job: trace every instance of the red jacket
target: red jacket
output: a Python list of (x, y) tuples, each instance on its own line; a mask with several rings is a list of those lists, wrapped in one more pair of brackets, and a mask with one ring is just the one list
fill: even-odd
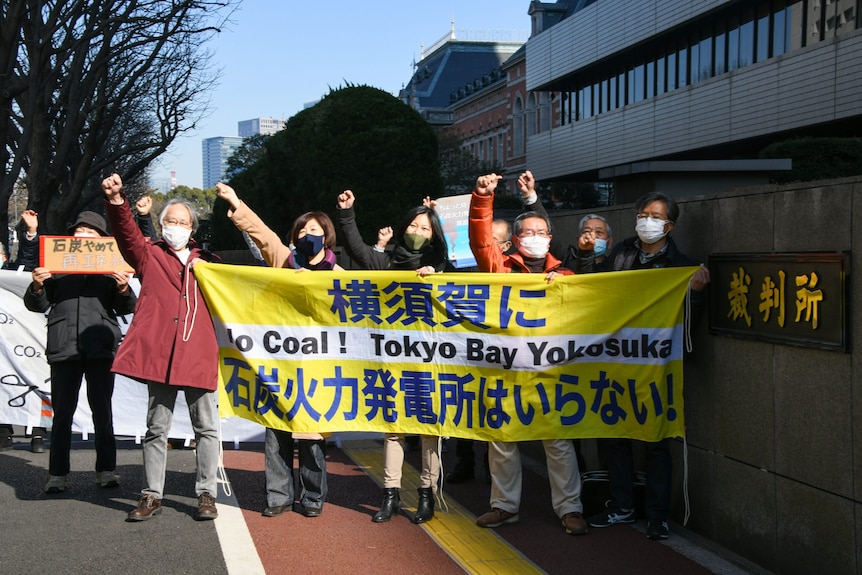
[[(473, 192), (471, 199), (468, 225), (470, 245), (480, 271), (485, 272), (508, 273), (515, 272), (530, 273), (529, 268), (525, 265), (522, 255), (518, 252), (508, 255), (502, 253), (492, 234), (493, 208), (493, 195), (487, 196), (481, 196)], [(563, 263), (549, 252), (546, 257), (544, 271), (545, 273), (553, 271), (562, 275), (574, 275), (574, 271), (561, 267)]]
[[(105, 202), (109, 222), (122, 256), (136, 271), (141, 280), (141, 288), (133, 321), (116, 354), (112, 371), (135, 379), (213, 390), (217, 390), (218, 346), (210, 314), (193, 274), (163, 241), (148, 242), (140, 231), (132, 216), (127, 198), (123, 194), (124, 202), (120, 206)], [(207, 261), (219, 261), (218, 257), (190, 242), (190, 263), (195, 257)]]

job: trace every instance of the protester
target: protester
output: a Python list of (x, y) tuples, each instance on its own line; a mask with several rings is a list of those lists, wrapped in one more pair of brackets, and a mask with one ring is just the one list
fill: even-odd
[[(426, 206), (419, 206), (410, 210), (392, 237), (396, 245), (391, 253), (379, 248), (379, 245), (369, 246), (364, 243), (357, 227), (353, 208), (355, 197), (351, 190), (345, 190), (337, 199), (339, 226), (343, 235), (344, 247), (348, 254), (362, 269), (375, 270), (414, 270), (420, 277), (443, 271), (449, 266), (447, 257), (448, 251), (446, 241), (439, 218), (433, 208)], [(387, 433), (384, 443), (384, 493), (381, 508), (373, 517), (373, 522), (387, 522), (400, 508), (400, 491), (405, 449), (405, 435)], [(422, 469), (420, 474), (419, 501), (413, 521), (418, 524), (430, 520), (434, 514), (434, 498), (440, 473), (439, 437), (421, 435), (421, 453)]]
[[(262, 514), (267, 517), (277, 516), (291, 509), (307, 517), (320, 516), (327, 496), (326, 443), (323, 435), (316, 433), (294, 433), (278, 429), (267, 428), (265, 434), (265, 468), (267, 505)], [(217, 195), (229, 204), (228, 216), (242, 233), (250, 238), (268, 266), (278, 268), (286, 267), (301, 270), (342, 270), (332, 249), (336, 242), (335, 229), (329, 217), (323, 212), (308, 212), (297, 218), (292, 227), (289, 239), (294, 248), (284, 245), (279, 238), (237, 195), (233, 188), (223, 183), (216, 183)], [(294, 439), (298, 447), (300, 499), (294, 503), (294, 482), (293, 469)]]
[[(469, 221), (470, 245), (481, 271), (503, 273), (542, 273), (550, 284), (556, 275), (572, 275), (572, 271), (562, 267), (560, 261), (548, 252), (552, 235), (548, 219), (533, 212), (522, 213), (515, 221), (513, 231), (513, 242), (518, 252), (511, 255), (502, 254), (492, 235), (492, 219), (494, 191), (501, 176), (490, 174), (479, 177), (471, 199)], [(567, 534), (582, 535), (589, 531), (582, 512), (580, 473), (573, 443), (568, 438), (542, 441), (546, 456), (553, 506)], [(492, 528), (518, 521), (521, 497), (522, 471), (519, 448), (517, 442), (489, 442), (489, 462), (491, 477), (490, 511), (477, 518), (477, 526)]]
[[(573, 270), (577, 273), (585, 273), (588, 259), (596, 268), (600, 267), (604, 257), (611, 245), (611, 228), (604, 217), (596, 214), (588, 214), (580, 220), (578, 230), (578, 244), (563, 248), (553, 239), (549, 250), (563, 260), (563, 267)], [(537, 213), (547, 218), (547, 213), (535, 190), (536, 181), (531, 171), (527, 170), (518, 177), (518, 186), (521, 192), (523, 205), (526, 210), (533, 210)], [(584, 469), (586, 466), (581, 447), (582, 439), (573, 439), (580, 469)], [(584, 245), (584, 249), (580, 249), (580, 245)]]
[[(111, 371), (112, 361), (122, 336), (116, 316), (134, 313), (136, 297), (129, 287), (130, 274), (118, 270), (111, 275), (67, 274), (54, 275), (45, 267), (36, 267), (32, 273), (33, 280), (24, 295), (24, 305), (31, 311), (44, 313), (48, 310), (46, 357), (51, 369), (51, 393), (53, 412), (49, 465), (49, 479), (45, 487), (45, 493), (58, 493), (66, 490), (69, 471), (73, 417), (77, 407), (82, 378), (86, 377), (88, 402), (91, 409), (94, 428), (96, 459), (95, 466), (97, 482), (103, 487), (117, 487), (120, 479), (116, 473), (116, 447), (113, 429), (112, 402), (114, 375)], [(104, 217), (90, 211), (80, 213), (67, 233), (75, 237), (94, 237), (107, 236)]]
[[(604, 269), (615, 271), (672, 267), (694, 265), (676, 246), (669, 234), (678, 220), (679, 209), (674, 199), (654, 191), (639, 198), (635, 205), (636, 215), (635, 237), (628, 238), (614, 248), (606, 260)], [(616, 438), (598, 440), (599, 453), (604, 454), (609, 476), (611, 498), (606, 510), (589, 518), (589, 525), (599, 528), (625, 523), (632, 523), (635, 519), (634, 490), (634, 473), (632, 452), (633, 440)], [(647, 517), (647, 537), (651, 539), (667, 539), (669, 535), (668, 520), (670, 513), (672, 478), (672, 460), (669, 438), (655, 442), (642, 442), (646, 447), (646, 477), (645, 510)], [(696, 315), (705, 302), (705, 289), (710, 280), (708, 269), (702, 266), (691, 279), (692, 314)], [(592, 263), (587, 260), (586, 270), (592, 270)]]
[[(19, 236), (17, 256), (15, 260), (9, 259), (7, 253), (3, 253), (2, 269), (9, 270), (15, 270), (20, 269), (31, 273), (39, 264), (38, 216), (34, 210), (25, 210), (21, 216), (21, 220), (26, 228), (25, 234)], [(48, 434), (45, 427), (34, 427), (31, 434), (30, 451), (34, 453), (45, 453), (44, 437)], [(13, 445), (13, 435), (14, 431), (12, 425), (3, 422), (0, 426), (0, 451), (10, 449)]]
[[(473, 446), (486, 443), (464, 438), (456, 438), (455, 445), (456, 460), (453, 470), (445, 475), (445, 481), (456, 484), (472, 480), (475, 476), (475, 464), (476, 454)], [(511, 226), (508, 221), (501, 219), (495, 219), (492, 223), (492, 237), (502, 253), (508, 255), (517, 251), (513, 248), (511, 239), (512, 235)], [(491, 482), (490, 471), (488, 465), (488, 452), (486, 447), (483, 458), (483, 478), (487, 484)], [(471, 271), (479, 271), (478, 266), (467, 269)]]
[(217, 256), (201, 249), (191, 238), (198, 226), (198, 219), (192, 205), (180, 200), (170, 200), (160, 214), (161, 239), (151, 243), (144, 237), (134, 220), (118, 174), (114, 174), (102, 181), (107, 212), (120, 252), (141, 278), (141, 294), (136, 314), (114, 361), (113, 371), (147, 384), (148, 391), (147, 429), (143, 446), (144, 484), (138, 506), (128, 514), (127, 521), (144, 521), (161, 512), (166, 467), (168, 435), (178, 390), (184, 392), (196, 441), (197, 474), (195, 487), (198, 503), (197, 520), (211, 520), (218, 516), (216, 505), (219, 446), (215, 392), (217, 388), (218, 348), (211, 317), (191, 269), (198, 260), (218, 261)]

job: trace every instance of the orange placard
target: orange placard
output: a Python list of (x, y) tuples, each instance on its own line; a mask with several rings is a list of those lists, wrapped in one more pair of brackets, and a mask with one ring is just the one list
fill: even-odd
[(123, 259), (113, 237), (96, 237), (40, 236), (40, 266), (46, 268), (52, 273), (75, 274), (109, 274), (115, 271), (135, 272), (133, 268)]

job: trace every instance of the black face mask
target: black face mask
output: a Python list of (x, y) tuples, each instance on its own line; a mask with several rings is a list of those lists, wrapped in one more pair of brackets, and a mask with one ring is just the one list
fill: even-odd
[(319, 253), (324, 247), (325, 235), (317, 235), (307, 234), (296, 241), (295, 246), (298, 252), (309, 258), (311, 258)]

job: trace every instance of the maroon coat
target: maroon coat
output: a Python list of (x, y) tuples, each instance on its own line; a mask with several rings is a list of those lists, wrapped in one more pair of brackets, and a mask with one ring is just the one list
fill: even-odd
[[(193, 274), (162, 240), (150, 243), (142, 234), (132, 216), (127, 198), (123, 194), (124, 204), (116, 205), (105, 202), (109, 222), (122, 256), (136, 271), (141, 280), (141, 288), (133, 321), (116, 354), (112, 371), (136, 379), (213, 390), (217, 390), (218, 347), (210, 314)], [(190, 242), (189, 263), (196, 257), (206, 261), (219, 261), (218, 257)]]

